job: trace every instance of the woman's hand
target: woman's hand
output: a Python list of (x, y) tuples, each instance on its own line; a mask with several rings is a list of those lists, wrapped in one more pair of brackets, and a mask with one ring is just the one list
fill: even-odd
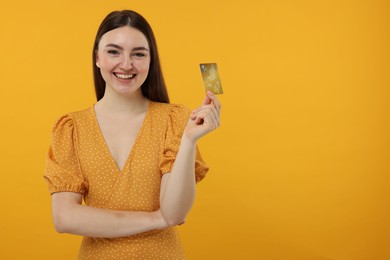
[(166, 228), (170, 226), (166, 220), (165, 219), (161, 211), (161, 209), (155, 210), (157, 211), (152, 212), (154, 219), (154, 220), (157, 224), (158, 225), (157, 229), (161, 229)]
[(210, 132), (216, 129), (220, 126), (220, 115), (221, 105), (217, 98), (212, 92), (208, 91), (206, 96), (201, 106), (193, 111), (192, 112), (184, 133), (185, 137), (194, 142), (196, 142), (200, 138)]

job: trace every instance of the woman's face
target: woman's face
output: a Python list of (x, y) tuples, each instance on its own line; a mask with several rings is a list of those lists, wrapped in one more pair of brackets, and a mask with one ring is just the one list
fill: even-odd
[(99, 43), (96, 60), (96, 64), (100, 69), (101, 74), (106, 83), (106, 92), (109, 88), (120, 94), (129, 95), (137, 91), (141, 91), (140, 87), (146, 79), (148, 74), (150, 63), (150, 52), (148, 42), (145, 36), (140, 31), (129, 26), (123, 26), (107, 32), (102, 37)]

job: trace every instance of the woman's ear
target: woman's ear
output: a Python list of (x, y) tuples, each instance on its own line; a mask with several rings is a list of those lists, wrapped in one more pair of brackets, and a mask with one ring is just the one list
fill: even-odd
[(95, 55), (96, 57), (96, 62), (95, 63), (98, 68), (100, 68), (100, 64), (99, 66), (100, 62), (99, 57), (97, 51)]

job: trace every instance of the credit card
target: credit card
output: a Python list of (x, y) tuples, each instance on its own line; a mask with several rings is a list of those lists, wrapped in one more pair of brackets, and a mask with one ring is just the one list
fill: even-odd
[(209, 91), (213, 92), (215, 94), (223, 94), (222, 86), (221, 84), (219, 75), (217, 65), (216, 63), (203, 63), (205, 64), (200, 64), (200, 66), (202, 77), (204, 84), (206, 92)]

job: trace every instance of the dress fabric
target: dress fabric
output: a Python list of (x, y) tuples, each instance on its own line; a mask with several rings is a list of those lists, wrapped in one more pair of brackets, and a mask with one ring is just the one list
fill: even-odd
[[(66, 115), (57, 120), (52, 130), (52, 139), (47, 158), (44, 177), (48, 184), (50, 194), (57, 192), (74, 192), (82, 194), (86, 205), (99, 208), (128, 211), (154, 211), (160, 208), (159, 201), (160, 185), (162, 175), (171, 171), (179, 148), (181, 137), (190, 115), (190, 111), (181, 105), (150, 102), (142, 125), (125, 164), (120, 170), (111, 155), (99, 127), (93, 107)], [(131, 236), (119, 238), (103, 238), (83, 237), (79, 254), (79, 259), (184, 259), (184, 252), (175, 226), (164, 229), (151, 231)], [(197, 182), (203, 179), (208, 169), (197, 148), (195, 168), (195, 177)]]

